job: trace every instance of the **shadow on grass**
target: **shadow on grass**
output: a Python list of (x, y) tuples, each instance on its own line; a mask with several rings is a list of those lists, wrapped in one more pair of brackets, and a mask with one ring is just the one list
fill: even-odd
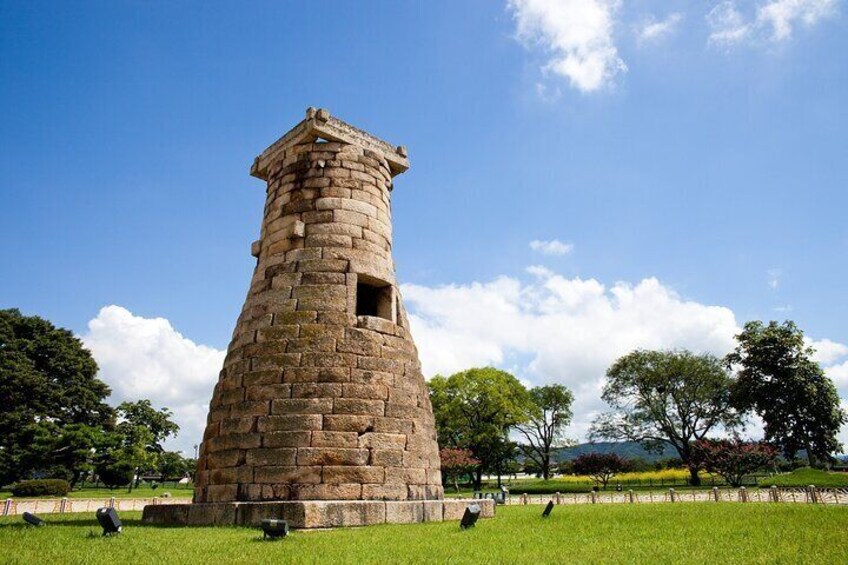
[[(0, 529), (18, 529), (42, 527), (93, 527), (100, 530), (101, 528), (92, 512), (92, 516), (84, 515), (70, 517), (63, 517), (57, 520), (51, 520), (50, 514), (38, 515), (45, 521), (45, 526), (32, 526), (24, 522), (22, 517), (19, 522), (12, 518), (6, 519), (9, 521), (0, 522)], [(149, 525), (142, 524), (141, 519), (122, 519), (123, 527), (135, 527), (140, 526), (149, 527)]]

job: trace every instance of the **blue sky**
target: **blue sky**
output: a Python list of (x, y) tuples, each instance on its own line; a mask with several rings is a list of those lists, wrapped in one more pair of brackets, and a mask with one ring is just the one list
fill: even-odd
[[(258, 234), (265, 187), (247, 174), (253, 158), (315, 106), (410, 150), (411, 169), (397, 180), (393, 197), (395, 257), (425, 368), (431, 374), (489, 362), (511, 369), (531, 384), (559, 379), (582, 392), (577, 412), (583, 420), (598, 409), (597, 387), (608, 359), (634, 346), (687, 347), (723, 353), (735, 328), (749, 319), (793, 319), (828, 353), (821, 358), (848, 399), (848, 303), (845, 299), (848, 249), (848, 154), (848, 18), (841, 0), (678, 1), (540, 0), (458, 2), (162, 3), (138, 2), (0, 2), (0, 305), (44, 316), (86, 337), (118, 398), (144, 393), (180, 412), (189, 445), (203, 416), (220, 351), (226, 348), (253, 266), (249, 244)], [(520, 345), (508, 332), (482, 335), (471, 321), (494, 311), (504, 312), (485, 325), (549, 327), (548, 335)], [(158, 373), (169, 393), (160, 394), (136, 382)], [(182, 368), (203, 365), (187, 386)], [(598, 352), (591, 360), (562, 351)], [(127, 351), (147, 340), (135, 357)]]

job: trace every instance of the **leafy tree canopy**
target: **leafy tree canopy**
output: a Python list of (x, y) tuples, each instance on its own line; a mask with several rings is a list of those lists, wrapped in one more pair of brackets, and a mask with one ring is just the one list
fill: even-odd
[(732, 379), (720, 361), (711, 355), (697, 355), (688, 351), (653, 351), (637, 350), (619, 359), (609, 369), (601, 398), (613, 409), (595, 420), (590, 431), (590, 438), (640, 441), (648, 448), (667, 443), (673, 447), (690, 470), (690, 482), (695, 485), (700, 484), (697, 467), (691, 459), (692, 442), (702, 439), (710, 432), (718, 428), (732, 429), (740, 425), (740, 417), (731, 404), (731, 391)]
[(777, 452), (775, 448), (764, 442), (748, 442), (737, 439), (701, 439), (693, 445), (693, 457), (707, 472), (719, 474), (731, 485), (737, 487), (741, 486), (744, 477), (762, 468), (772, 466), (776, 458)]
[(628, 463), (624, 458), (612, 453), (587, 453), (579, 456), (572, 463), (573, 472), (580, 475), (585, 475), (600, 483), (606, 488), (611, 478), (616, 475), (626, 470)]
[(509, 430), (518, 424), (526, 422), (534, 408), (532, 399), (527, 390), (513, 375), (494, 368), (488, 367), (467, 370), (448, 377), (437, 376), (429, 381), (430, 395), (437, 426), (439, 443), (443, 447), (456, 447), (469, 449), (480, 463), (476, 470), (475, 485), (479, 489), (483, 469), (498, 468), (498, 459), (502, 459)]
[(461, 476), (470, 474), (481, 462), (474, 458), (472, 453), (469, 449), (451, 448), (444, 448), (440, 450), (441, 470), (445, 477), (446, 481), (450, 481), (454, 486), (456, 492), (459, 492), (459, 480)]
[(516, 428), (523, 437), (526, 443), (518, 444), (523, 454), (537, 465), (544, 480), (550, 478), (552, 471), (552, 452), (554, 448), (561, 447), (566, 444), (564, 433), (565, 429), (571, 421), (573, 396), (568, 388), (559, 384), (550, 385), (532, 388), (529, 392), (532, 402), (532, 406), (526, 423), (520, 424)]
[(32, 474), (36, 470), (51, 463), (37, 458), (29, 443), (34, 435), (52, 433), (69, 425), (79, 425), (97, 428), (109, 427), (113, 418), (113, 410), (103, 401), (110, 393), (108, 386), (96, 378), (98, 367), (90, 353), (70, 331), (60, 328), (37, 316), (24, 316), (16, 309), (0, 310), (0, 396), (3, 400), (3, 409), (0, 413), (0, 484), (9, 483)]
[(125, 437), (128, 444), (137, 445), (143, 445), (146, 450), (153, 452), (160, 453), (164, 451), (161, 443), (170, 436), (175, 436), (179, 431), (179, 426), (170, 419), (174, 416), (167, 407), (156, 411), (149, 400), (143, 399), (136, 402), (122, 402), (117, 408), (119, 422), (117, 427), (119, 432)]
[(793, 459), (798, 451), (805, 449), (812, 467), (819, 461), (828, 461), (834, 453), (842, 450), (836, 437), (842, 425), (846, 423), (846, 413), (840, 409), (839, 397), (835, 386), (818, 364), (811, 359), (814, 350), (805, 345), (803, 333), (792, 321), (780, 324), (772, 320), (767, 326), (757, 320), (746, 324), (742, 333), (736, 336), (738, 346), (726, 359), (727, 365), (739, 367), (737, 380), (733, 388), (733, 402), (740, 410), (756, 412), (765, 424), (765, 439), (778, 445), (788, 459)]
[(166, 451), (160, 455), (158, 465), (158, 470), (162, 477), (162, 480), (176, 479), (177, 480), (184, 478), (194, 472), (194, 467), (196, 462), (192, 459), (185, 458), (178, 452), (170, 452)]

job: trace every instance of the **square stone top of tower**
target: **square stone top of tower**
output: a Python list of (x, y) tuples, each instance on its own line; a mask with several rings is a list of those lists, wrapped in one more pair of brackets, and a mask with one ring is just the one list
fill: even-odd
[(254, 160), (250, 173), (253, 176), (267, 181), (269, 165), (279, 158), (285, 150), (295, 145), (312, 142), (318, 139), (352, 144), (374, 152), (386, 159), (393, 175), (401, 174), (409, 168), (407, 149), (403, 146), (393, 146), (387, 142), (334, 117), (325, 109), (316, 109), (311, 107), (306, 110), (306, 118), (270, 146)]

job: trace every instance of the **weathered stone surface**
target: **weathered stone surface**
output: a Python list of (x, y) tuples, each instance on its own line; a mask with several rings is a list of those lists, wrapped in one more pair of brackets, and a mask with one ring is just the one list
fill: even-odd
[(216, 504), (196, 504), (188, 505), (187, 520), (187, 525), (192, 526), (206, 526), (211, 525), (235, 523), (236, 519), (236, 507), (228, 503), (220, 503)]
[(246, 450), (246, 461), (247, 465), (256, 466), (293, 466), (296, 462), (297, 449), (293, 448), (259, 448)]
[(386, 515), (385, 504), (374, 501), (352, 501), (346, 504), (339, 504), (332, 502), (314, 502), (305, 507), (305, 513), (304, 528), (324, 528), (338, 526), (362, 526), (385, 523)]
[(371, 484), (363, 484), (362, 496), (364, 499), (387, 500), (407, 500), (409, 493), (407, 485), (395, 485), (387, 484), (383, 485)]
[(426, 500), (422, 501), (423, 513), (423, 521), (428, 522), (439, 522), (443, 521), (443, 503), (441, 500), (437, 501), (431, 501)]
[(414, 502), (408, 502), (386, 501), (386, 523), (419, 523), (424, 521), (424, 501)]
[(325, 448), (302, 448), (298, 449), (297, 458), (297, 464), (302, 466), (321, 465), (350, 465), (361, 466), (367, 464), (369, 453), (367, 449), (342, 448), (327, 447)]
[(495, 516), (495, 506), (494, 501), (490, 499), (480, 500), (454, 499), (444, 499), (443, 504), (443, 521), (460, 520), (466, 509), (469, 504), (475, 504), (480, 507), (481, 511), (480, 518), (490, 518)]
[[(223, 503), (167, 504), (149, 505), (144, 508), (142, 522), (148, 524), (188, 525), (193, 526), (226, 525), (258, 526), (263, 519), (282, 519), (287, 521), (290, 527), (298, 529), (370, 525), (384, 523), (414, 523), (449, 520), (458, 522), (468, 504), (478, 504), (481, 509), (481, 518), (492, 518), (495, 513), (494, 501), (461, 499), (392, 501), (376, 500), (364, 501), (353, 498), (363, 487), (356, 483), (333, 485), (301, 485), (291, 490), (294, 500), (278, 501), (235, 501)], [(267, 485), (254, 485), (250, 488), (265, 489), (270, 494), (272, 486)], [(298, 500), (304, 496), (319, 498), (324, 496), (324, 500)]]
[(317, 431), (312, 433), (311, 444), (312, 447), (336, 447), (355, 448), (359, 446), (359, 434), (355, 432), (318, 431)]
[[(260, 239), (251, 248), (257, 263), (212, 399), (198, 465), (195, 499), (199, 503), (271, 501), (231, 519), (251, 524), (260, 516), (275, 517), (282, 511), (271, 502), (344, 499), (370, 501), (361, 506), (298, 506), (301, 523), (362, 525), (387, 520), (404, 522), (434, 519), (435, 507), (397, 502), (389, 509), (384, 500), (443, 498), (433, 415), (395, 278), (392, 256), (391, 200), (392, 178), (409, 166), (404, 152), (320, 111), (311, 110), (306, 119), (257, 158), (251, 173), (268, 182)], [(230, 519), (215, 509), (203, 509), (196, 519), (207, 524)]]
[(191, 505), (187, 504), (167, 504), (158, 506), (152, 505), (144, 506), (142, 520), (144, 523), (158, 525), (187, 525), (189, 509)]
[(275, 448), (278, 447), (306, 447), (310, 445), (312, 432), (306, 431), (282, 431), (280, 432), (270, 432), (262, 434), (262, 443), (263, 447)]
[(357, 483), (360, 484), (382, 484), (385, 479), (385, 471), (383, 467), (361, 466), (325, 466), (323, 469), (323, 482), (329, 484)]
[(299, 465), (297, 466), (274, 466), (256, 467), (254, 473), (254, 482), (258, 484), (316, 484), (321, 482), (321, 466), (309, 466)]

